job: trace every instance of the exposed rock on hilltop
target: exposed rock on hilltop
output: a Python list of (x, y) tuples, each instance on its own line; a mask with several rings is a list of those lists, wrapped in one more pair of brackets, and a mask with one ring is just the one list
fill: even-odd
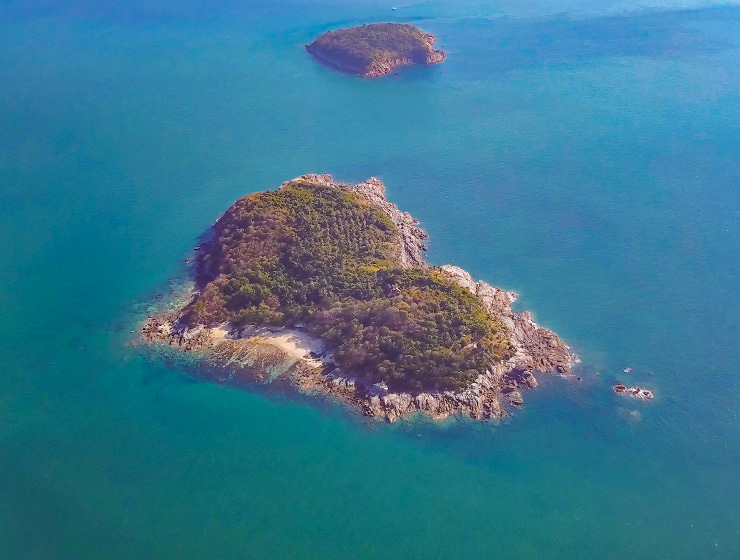
[(363, 26), (326, 32), (306, 47), (307, 51), (324, 63), (341, 71), (362, 76), (367, 78), (383, 76), (397, 67), (416, 64), (434, 64), (442, 62), (445, 58), (445, 52), (433, 48), (437, 37), (408, 24), (388, 23), (378, 23)]
[(336, 184), (330, 175), (306, 175), (283, 184), (278, 190), (250, 195), (236, 202), (214, 225), (212, 239), (198, 251), (196, 279), (198, 289), (191, 302), (177, 312), (149, 318), (141, 331), (145, 340), (165, 343), (186, 351), (202, 352), (231, 379), (288, 380), (303, 392), (329, 394), (371, 416), (394, 420), (417, 411), (438, 419), (462, 413), (478, 420), (506, 416), (505, 405), (522, 405), (521, 389), (537, 387), (533, 371), (569, 373), (574, 358), (566, 344), (550, 331), (536, 324), (530, 313), (513, 313), (515, 294), (472, 279), (469, 273), (456, 266), (430, 267), (423, 259), (425, 233), (414, 218), (386, 200), (384, 183), (374, 177), (357, 185)]

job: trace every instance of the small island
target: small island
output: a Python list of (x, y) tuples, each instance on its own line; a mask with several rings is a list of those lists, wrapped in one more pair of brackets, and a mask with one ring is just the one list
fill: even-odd
[(338, 184), (328, 175), (305, 175), (283, 184), (279, 189), (249, 195), (235, 202), (214, 225), (207, 240), (198, 248), (194, 272), (195, 290), (188, 303), (179, 309), (148, 317), (142, 328), (142, 337), (149, 342), (199, 354), (209, 365), (208, 374), (216, 381), (286, 381), (303, 393), (329, 395), (369, 416), (392, 421), (418, 411), (438, 420), (459, 413), (478, 419), (501, 418), (523, 402), (520, 389), (537, 386), (533, 371), (569, 374), (575, 358), (567, 345), (552, 332), (536, 324), (530, 313), (512, 312), (515, 294), (472, 279), (469, 273), (455, 266), (432, 267), (422, 258), (427, 236), (415, 219), (386, 200), (384, 183), (373, 178), (357, 185)]
[(445, 52), (433, 48), (437, 37), (408, 24), (390, 23), (377, 23), (358, 27), (328, 31), (306, 46), (307, 51), (323, 63), (344, 72), (361, 76), (366, 78), (379, 77), (387, 74), (397, 67), (418, 64), (434, 64), (442, 62), (445, 58)]

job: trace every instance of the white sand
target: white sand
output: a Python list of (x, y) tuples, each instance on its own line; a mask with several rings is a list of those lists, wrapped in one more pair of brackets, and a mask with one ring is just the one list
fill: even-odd
[(227, 323), (210, 329), (212, 337), (217, 340), (230, 339), (236, 340), (240, 339), (271, 344), (279, 348), (292, 357), (303, 360), (312, 365), (319, 367), (331, 359), (328, 354), (321, 359), (312, 358), (309, 353), (313, 352), (317, 355), (323, 354), (325, 350), (323, 343), (319, 340), (311, 337), (304, 332), (296, 329), (283, 329), (271, 330), (264, 328), (259, 329), (249, 328), (239, 331), (233, 330)]

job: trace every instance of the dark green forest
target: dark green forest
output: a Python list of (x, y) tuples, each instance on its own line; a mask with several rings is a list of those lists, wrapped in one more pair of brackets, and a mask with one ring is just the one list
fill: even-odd
[(368, 382), (385, 381), (392, 390), (414, 391), (456, 389), (467, 385), (492, 362), (504, 358), (510, 351), (502, 323), (487, 313), (478, 298), (449, 279), (442, 271), (430, 267), (405, 269), (399, 264), (400, 238), (393, 223), (380, 209), (348, 190), (298, 181), (278, 190), (252, 194), (237, 201), (213, 227), (212, 238), (202, 246), (197, 259), (196, 278), (200, 291), (184, 315), (187, 322), (211, 324), (230, 322), (239, 325), (304, 326), (311, 334), (322, 339), (335, 356), (336, 366)]

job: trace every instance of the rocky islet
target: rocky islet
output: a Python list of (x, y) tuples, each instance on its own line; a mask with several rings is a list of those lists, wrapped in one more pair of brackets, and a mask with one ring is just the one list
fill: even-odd
[(319, 61), (342, 72), (358, 75), (365, 78), (374, 78), (382, 76), (401, 66), (438, 64), (445, 60), (446, 52), (434, 49), (436, 36), (408, 24), (390, 23), (376, 23), (357, 27), (328, 31), (306, 46), (306, 50)]

